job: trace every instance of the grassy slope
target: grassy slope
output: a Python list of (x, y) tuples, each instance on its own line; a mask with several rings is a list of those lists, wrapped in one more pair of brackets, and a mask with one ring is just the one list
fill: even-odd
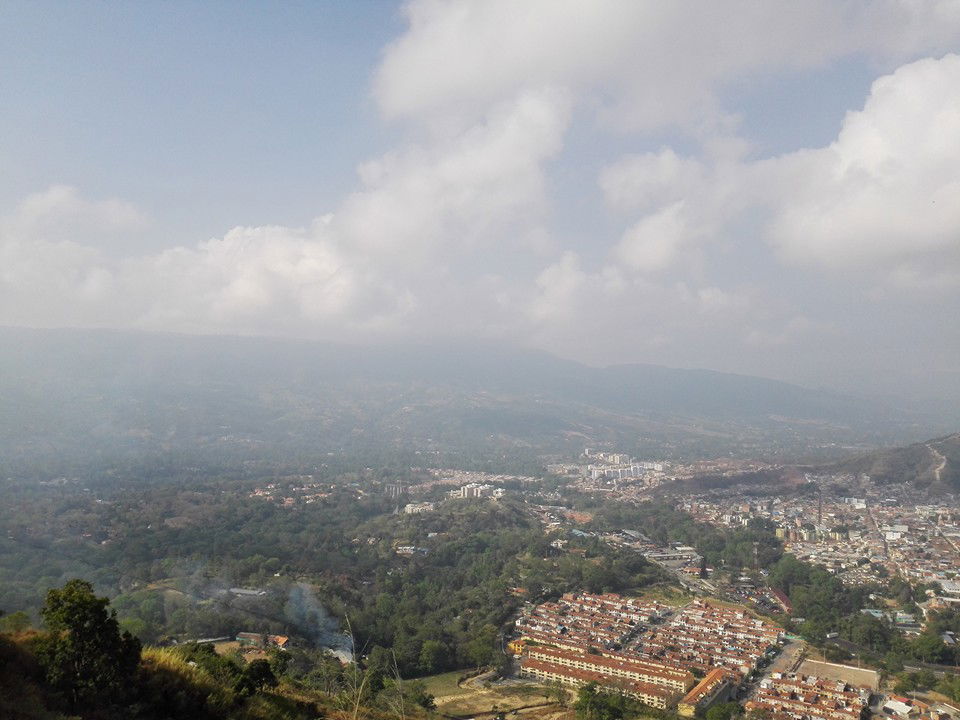
[[(301, 692), (285, 686), (244, 699), (236, 696), (231, 689), (221, 685), (205, 671), (184, 661), (174, 650), (163, 648), (145, 648), (142, 655), (138, 697), (134, 706), (103, 715), (97, 715), (98, 719), (126, 718), (158, 719), (188, 717), (198, 720), (264, 720), (326, 717), (331, 720), (348, 720), (330, 704), (330, 699), (318, 693)], [(7, 720), (61, 720), (68, 717), (62, 713), (58, 698), (44, 682), (43, 674), (30, 649), (31, 642), (37, 633), (25, 633), (17, 636), (0, 635), (0, 718)], [(379, 711), (363, 711), (364, 720), (383, 720)]]

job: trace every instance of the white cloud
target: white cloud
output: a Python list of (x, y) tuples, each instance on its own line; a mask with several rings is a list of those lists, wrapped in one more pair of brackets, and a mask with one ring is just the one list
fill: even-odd
[(415, 0), (404, 6), (410, 29), (389, 46), (375, 80), (375, 96), (387, 117), (416, 119), (469, 118), (526, 87), (559, 86), (595, 100), (613, 124), (638, 131), (673, 125), (704, 133), (724, 122), (725, 116), (717, 92), (734, 77), (768, 75), (779, 70), (816, 67), (835, 58), (861, 53), (903, 59), (919, 51), (945, 51), (960, 39), (960, 5), (956, 2), (920, 3), (905, 0), (865, 3), (829, 0), (708, 3), (605, 0), (468, 0), (461, 2)]
[(829, 323), (817, 322), (803, 316), (797, 316), (773, 327), (748, 329), (744, 337), (744, 341), (746, 345), (758, 348), (767, 348), (779, 346), (791, 346), (803, 341), (812, 342), (816, 338), (835, 333), (834, 329)]
[[(486, 324), (507, 331), (502, 319), (515, 313), (503, 304), (512, 292), (496, 279), (498, 270), (510, 269), (519, 255), (549, 252), (550, 243), (540, 223), (546, 210), (543, 164), (559, 150), (569, 118), (569, 102), (564, 92), (540, 88), (498, 105), (480, 122), (458, 134), (390, 153), (359, 168), (363, 188), (346, 199), (339, 210), (304, 229), (274, 226), (233, 228), (221, 238), (169, 247), (161, 252), (129, 256), (97, 250), (97, 239), (108, 233), (135, 237), (142, 216), (133, 206), (113, 200), (100, 202), (83, 199), (71, 188), (57, 188), (30, 198), (0, 225), (0, 301), (0, 322), (45, 324), (61, 322), (200, 332), (223, 331), (356, 339), (427, 330), (430, 324), (449, 329), (453, 307), (464, 313), (459, 324), (468, 332), (483, 331)], [(83, 216), (84, 231), (71, 233), (65, 224), (66, 240), (47, 230)], [(41, 304), (27, 301), (34, 294), (45, 298)]]
[(704, 180), (704, 167), (698, 159), (678, 156), (672, 148), (664, 148), (660, 152), (629, 155), (622, 158), (602, 171), (599, 182), (607, 203), (613, 208), (623, 210), (645, 211), (677, 201)]
[(577, 296), (586, 282), (591, 280), (580, 268), (580, 261), (576, 254), (568, 251), (564, 253), (558, 260), (541, 271), (535, 279), (536, 293), (527, 311), (535, 323), (552, 323), (576, 310)]
[(460, 133), (390, 154), (360, 166), (363, 189), (349, 197), (333, 221), (346, 246), (363, 253), (389, 257), (391, 263), (434, 263), (465, 247), (488, 245), (508, 232), (515, 236), (519, 227), (528, 233), (545, 211), (543, 163), (558, 153), (569, 121), (569, 99), (565, 93), (547, 88), (528, 91), (491, 109), (481, 121)]
[(165, 329), (226, 327), (245, 332), (271, 332), (296, 329), (308, 318), (322, 325), (346, 316), (358, 299), (361, 278), (344, 261), (323, 233), (323, 226), (307, 231), (281, 227), (235, 228), (222, 238), (205, 241), (194, 248), (178, 247), (122, 265), (125, 284), (121, 291), (128, 296), (142, 298), (142, 305), (135, 320), (138, 326)]
[(861, 110), (848, 113), (834, 142), (822, 148), (809, 148), (757, 161), (680, 157), (671, 149), (623, 158), (600, 173), (599, 183), (609, 204), (619, 210), (642, 213), (625, 232), (613, 252), (616, 259), (641, 272), (661, 271), (671, 266), (682, 249), (691, 250), (700, 245), (749, 242), (740, 229), (745, 217), (765, 218), (753, 233), (775, 249), (784, 263), (818, 266), (828, 269), (858, 268), (873, 281), (888, 282), (903, 287), (950, 288), (960, 269), (960, 86), (960, 56), (948, 55), (940, 59), (924, 59), (903, 66), (875, 82)]
[(652, 272), (665, 269), (673, 263), (682, 247), (692, 237), (683, 214), (683, 202), (676, 202), (650, 215), (644, 217), (627, 230), (614, 250), (615, 257), (632, 269), (643, 272)]
[(789, 154), (762, 168), (757, 181), (771, 180), (775, 192), (771, 238), (788, 260), (819, 263), (831, 267), (871, 265), (948, 250), (956, 263), (960, 256), (960, 56), (950, 55), (938, 60), (926, 59), (902, 67), (876, 81), (862, 111), (848, 113), (836, 141), (828, 147)]
[(6, 236), (22, 237), (49, 242), (71, 241), (97, 246), (117, 234), (141, 230), (148, 224), (145, 215), (131, 204), (115, 198), (98, 201), (90, 201), (81, 197), (75, 187), (64, 185), (55, 185), (42, 192), (29, 195), (20, 203), (12, 215), (0, 221), (0, 233)]
[[(30, 197), (0, 223), (0, 322), (129, 326), (167, 330), (262, 333), (345, 339), (452, 334), (520, 338), (565, 354), (600, 362), (635, 359), (737, 369), (743, 347), (772, 348), (802, 365), (789, 351), (826, 334), (816, 307), (784, 281), (791, 273), (872, 266), (892, 293), (955, 288), (960, 272), (960, 58), (916, 61), (877, 81), (862, 110), (848, 114), (833, 144), (751, 161), (744, 141), (736, 136), (738, 108), (723, 104), (728, 87), (869, 54), (883, 68), (960, 42), (960, 2), (839, 2), (831, 0), (712, 3), (599, 0), (414, 0), (404, 9), (411, 26), (384, 53), (373, 91), (383, 115), (404, 125), (406, 139), (391, 151), (360, 165), (358, 189), (310, 227), (237, 227), (210, 241), (175, 237), (163, 252), (137, 252), (135, 239), (146, 223), (144, 213), (119, 199), (89, 200), (64, 185)], [(601, 160), (618, 155), (598, 177), (602, 203), (582, 192), (577, 159)], [(663, 141), (666, 126), (696, 143), (637, 153)], [(575, 122), (579, 157), (565, 157), (563, 145)]]

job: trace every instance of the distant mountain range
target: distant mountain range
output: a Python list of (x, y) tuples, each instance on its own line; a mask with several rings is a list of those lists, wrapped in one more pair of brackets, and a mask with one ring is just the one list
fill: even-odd
[(304, 456), (404, 450), (567, 452), (589, 444), (615, 446), (636, 454), (665, 457), (756, 456), (812, 459), (834, 457), (944, 432), (957, 424), (910, 403), (856, 397), (757, 377), (646, 365), (591, 367), (539, 352), (492, 345), (401, 345), (360, 347), (281, 339), (178, 335), (92, 330), (40, 330), (0, 328), (0, 458), (22, 460), (152, 452), (194, 452), (234, 457), (268, 454)]

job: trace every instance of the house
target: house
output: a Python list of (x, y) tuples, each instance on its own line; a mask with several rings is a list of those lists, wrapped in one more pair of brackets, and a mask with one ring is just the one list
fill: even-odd
[(236, 641), (242, 646), (251, 646), (263, 649), (274, 648), (285, 650), (289, 642), (289, 638), (284, 636), (247, 632), (239, 632), (236, 637)]
[(685, 695), (678, 705), (678, 714), (685, 717), (694, 717), (698, 711), (703, 712), (717, 702), (723, 702), (729, 699), (738, 684), (738, 678), (734, 673), (724, 668), (716, 668), (711, 671), (695, 686)]

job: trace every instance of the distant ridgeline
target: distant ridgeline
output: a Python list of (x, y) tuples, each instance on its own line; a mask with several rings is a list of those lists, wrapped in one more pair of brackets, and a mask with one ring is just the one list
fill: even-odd
[(951, 420), (926, 409), (861, 399), (761, 378), (643, 365), (592, 368), (542, 353), (489, 345), (351, 347), (276, 339), (189, 336), (105, 331), (0, 329), (0, 397), (0, 458), (18, 473), (40, 460), (50, 469), (70, 461), (72, 467), (153, 455), (184, 458), (186, 464), (291, 458), (365, 457), (369, 466), (383, 465), (400, 452), (452, 451), (488, 457), (528, 447), (529, 453), (571, 451), (596, 441), (612, 442), (630, 451), (643, 436), (645, 449), (661, 457), (765, 454), (772, 457), (809, 457), (812, 447), (835, 457), (842, 443), (894, 444), (951, 428)]

